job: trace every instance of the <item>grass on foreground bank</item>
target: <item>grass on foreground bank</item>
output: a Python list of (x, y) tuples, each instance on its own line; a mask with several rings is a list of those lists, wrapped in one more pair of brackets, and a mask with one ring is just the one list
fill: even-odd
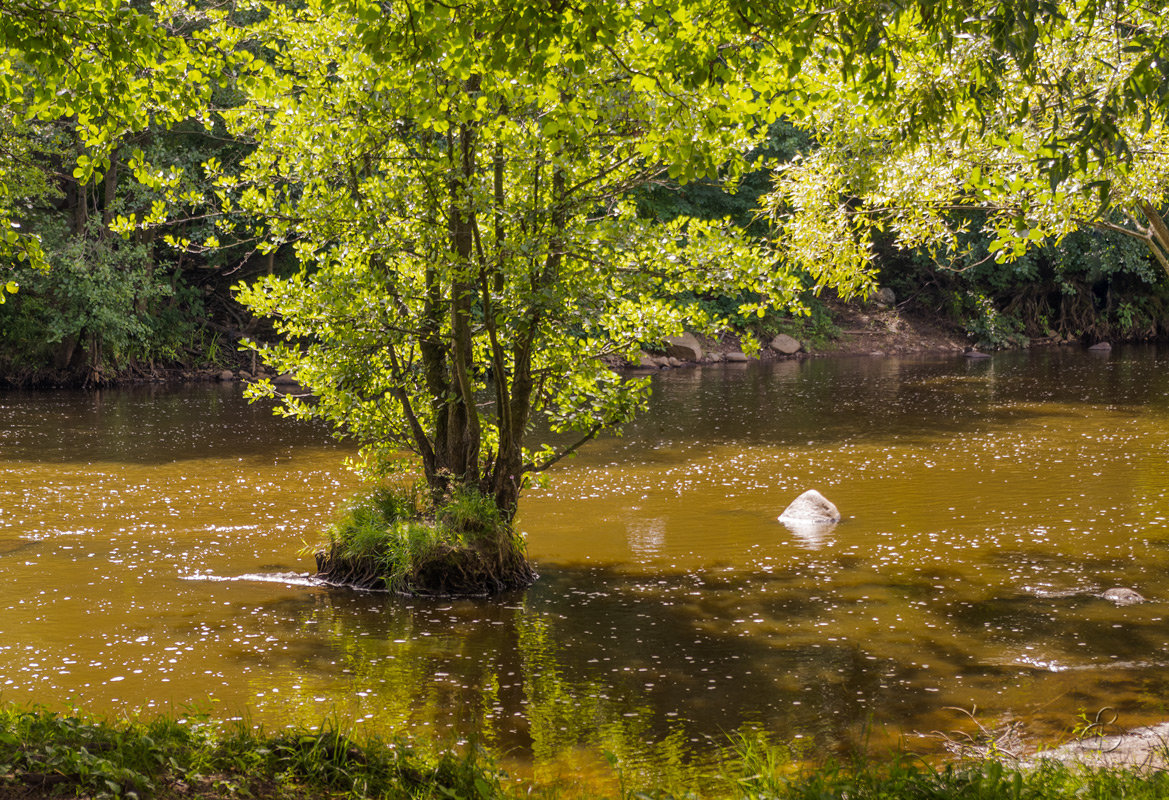
[[(517, 800), (539, 796), (553, 800), (582, 796), (579, 786), (536, 787), (511, 781), (479, 752), (423, 756), (402, 743), (350, 738), (334, 728), (291, 730), (270, 733), (162, 717), (146, 722), (114, 722), (12, 706), (0, 709), (0, 798), (74, 797), (115, 798), (240, 798), (305, 800), (346, 797), (433, 800)], [(619, 800), (692, 800), (699, 797), (726, 800), (846, 800), (1100, 800), (1169, 798), (1169, 773), (1163, 771), (1101, 770), (1050, 764), (1026, 772), (992, 761), (935, 768), (907, 757), (795, 769), (782, 749), (742, 739), (720, 772), (696, 787), (625, 787)]]

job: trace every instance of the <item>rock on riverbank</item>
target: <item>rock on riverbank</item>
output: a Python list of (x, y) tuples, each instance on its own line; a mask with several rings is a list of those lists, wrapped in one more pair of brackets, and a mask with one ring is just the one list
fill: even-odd
[(1152, 769), (1163, 769), (1169, 766), (1169, 722), (1137, 728), (1118, 734), (1103, 736), (1087, 736), (1070, 743), (1048, 750), (1040, 750), (1027, 760), (1028, 765), (1037, 765), (1043, 760), (1052, 760), (1095, 768), (1134, 767)]

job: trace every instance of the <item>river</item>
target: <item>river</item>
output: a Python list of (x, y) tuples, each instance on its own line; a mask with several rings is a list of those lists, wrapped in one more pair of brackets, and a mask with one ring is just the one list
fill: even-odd
[[(236, 385), (0, 394), (0, 700), (128, 715), (167, 712), (278, 726), (334, 720), (357, 730), (483, 743), (517, 768), (542, 778), (600, 772), (607, 756), (634, 770), (663, 774), (715, 758), (734, 733), (755, 730), (816, 752), (898, 744), (923, 753), (941, 749), (934, 731), (975, 730), (958, 708), (973, 711), (988, 728), (1014, 723), (1031, 739), (1052, 741), (1108, 706), (1126, 727), (1169, 717), (1169, 350), (1135, 346), (1103, 355), (1067, 348), (1004, 353), (982, 362), (947, 357), (822, 359), (691, 368), (656, 374), (651, 409), (625, 435), (596, 441), (523, 498), (519, 522), (541, 577), (528, 592), (496, 601), (424, 601), (311, 587), (282, 576), (311, 569), (308, 548), (359, 483), (342, 465), (352, 448), (310, 425), (284, 420), (243, 401)], [(806, 488), (817, 488), (838, 505), (845, 519), (824, 536), (788, 531), (775, 517)], [(1121, 608), (1097, 596), (1113, 586), (1132, 587), (1151, 602)]]

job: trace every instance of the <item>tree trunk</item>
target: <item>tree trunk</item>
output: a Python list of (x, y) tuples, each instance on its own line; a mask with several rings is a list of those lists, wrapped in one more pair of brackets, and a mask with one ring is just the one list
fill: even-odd
[(448, 402), (448, 432), (447, 467), (458, 484), (474, 487), (478, 485), (478, 462), (481, 433), (474, 395), (472, 370), (474, 357), (471, 318), (476, 288), (472, 275), (475, 217), (470, 200), (464, 197), (475, 171), (474, 132), (469, 125), (462, 125), (459, 131), (457, 149), (452, 154), (452, 160), (457, 159), (450, 186), (449, 232), (452, 250), (455, 260), (452, 271), (450, 304), (452, 395)]
[(84, 236), (88, 215), (87, 203), (88, 187), (77, 180), (72, 180), (67, 185), (67, 199), (70, 209), (70, 229), (72, 236), (77, 237)]
[(434, 428), (432, 448), (434, 458), (428, 463), (424, 461), (425, 475), (433, 500), (438, 501), (448, 492), (449, 473), (446, 463), (449, 434), (446, 404), (451, 389), (447, 378), (447, 349), (441, 337), (443, 297), (437, 270), (432, 267), (426, 270), (426, 290), (419, 341), (424, 377), (431, 402), (431, 412)]
[[(531, 413), (532, 396), (536, 388), (532, 373), (533, 346), (543, 317), (543, 311), (538, 303), (534, 303), (523, 333), (512, 348), (512, 377), (509, 407), (506, 412), (509, 422), (509, 435), (505, 436), (501, 425), (499, 451), (493, 473), (492, 491), (497, 508), (510, 521), (516, 512), (524, 474), (523, 441)], [(552, 230), (543, 268), (533, 278), (533, 293), (557, 281), (562, 258), (562, 236), (567, 223), (565, 207), (567, 187), (563, 171), (558, 167), (553, 169), (550, 222)]]
[(118, 176), (117, 148), (110, 154), (110, 166), (105, 174), (103, 182), (103, 212), (102, 216), (103, 236), (107, 236), (111, 233), (110, 229), (114, 216)]

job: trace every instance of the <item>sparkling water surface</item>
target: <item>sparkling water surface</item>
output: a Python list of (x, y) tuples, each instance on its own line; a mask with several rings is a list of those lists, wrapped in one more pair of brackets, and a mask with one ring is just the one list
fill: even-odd
[[(540, 776), (586, 771), (610, 754), (649, 772), (715, 757), (734, 732), (758, 728), (774, 739), (837, 749), (898, 743), (926, 752), (939, 746), (929, 732), (963, 727), (962, 707), (991, 725), (1014, 719), (1034, 739), (1057, 739), (1084, 713), (1113, 706), (1126, 726), (1164, 720), (1169, 702), (1169, 351), (1143, 346), (1101, 355), (1068, 348), (1001, 354), (986, 362), (947, 358), (821, 359), (690, 368), (656, 375), (651, 409), (625, 435), (596, 441), (523, 498), (519, 520), (541, 578), (528, 592), (497, 600), (418, 600), (318, 588), (295, 578), (313, 567), (310, 551), (336, 508), (360, 487), (342, 463), (352, 450), (322, 429), (273, 417), (228, 385), (81, 392), (0, 393), (0, 699), (115, 714), (199, 713), (274, 727), (336, 720), (360, 730), (480, 743)], [(791, 531), (775, 519), (806, 488), (818, 488), (839, 507), (845, 519), (829, 532)], [(1114, 586), (1132, 587), (1151, 602), (1121, 608), (1098, 596)]]

